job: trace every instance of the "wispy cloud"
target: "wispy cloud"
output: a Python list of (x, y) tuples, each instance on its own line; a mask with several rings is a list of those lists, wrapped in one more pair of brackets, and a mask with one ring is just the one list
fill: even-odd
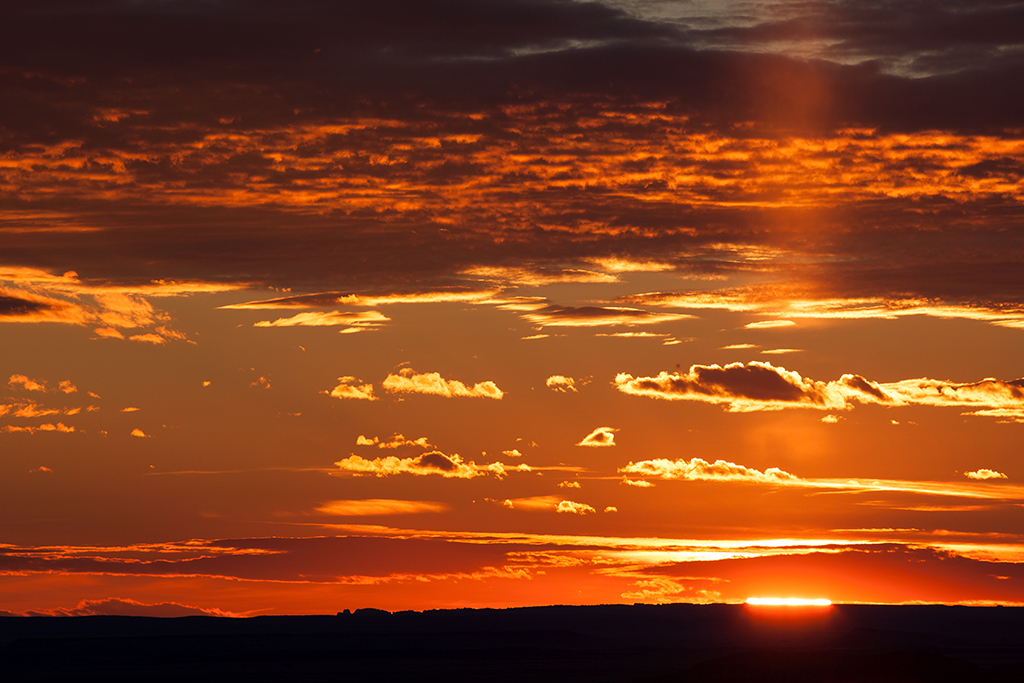
[(598, 427), (576, 444), (577, 446), (598, 447), (609, 447), (615, 445), (615, 433), (619, 429), (608, 427)]

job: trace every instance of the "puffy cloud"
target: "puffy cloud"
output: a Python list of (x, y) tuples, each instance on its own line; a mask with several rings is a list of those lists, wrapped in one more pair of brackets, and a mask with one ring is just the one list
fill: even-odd
[(61, 380), (58, 385), (58, 390), (66, 394), (75, 393), (78, 391), (77, 387), (68, 380)]
[(42, 473), (53, 473), (53, 470), (50, 468), (45, 466), (41, 466), (28, 471), (31, 473), (39, 472)]
[(635, 480), (630, 479), (625, 476), (622, 479), (622, 483), (633, 487), (644, 488), (649, 488), (654, 486), (653, 483), (643, 479)]
[(150, 343), (156, 345), (160, 345), (166, 343), (166, 339), (158, 334), (152, 333), (145, 333), (147, 334), (134, 335), (130, 336), (128, 340), (145, 343)]
[(598, 447), (607, 447), (615, 445), (614, 439), (614, 435), (618, 430), (617, 428), (603, 427), (598, 427), (576, 444), (577, 446)]
[(317, 507), (316, 511), (327, 515), (344, 516), (365, 516), (411, 514), (446, 512), (449, 508), (446, 504), (437, 502), (387, 499), (363, 499), (361, 500), (338, 500), (329, 502)]
[(855, 374), (845, 374), (837, 380), (825, 382), (803, 377), (798, 373), (760, 361), (724, 365), (693, 365), (687, 373), (663, 372), (654, 377), (634, 377), (623, 372), (615, 377), (617, 389), (626, 394), (671, 400), (693, 400), (726, 405), (730, 411), (737, 412), (802, 407), (829, 410), (850, 409), (854, 403), (894, 406), (917, 405), (967, 407), (976, 409), (974, 415), (1007, 417), (1013, 419), (1024, 412), (1024, 379), (1005, 381), (990, 379), (972, 383), (961, 383), (923, 378), (889, 383), (878, 383)]
[(478, 382), (471, 387), (457, 380), (446, 380), (438, 373), (417, 373), (411, 368), (401, 368), (397, 374), (389, 374), (382, 383), (383, 388), (392, 393), (416, 393), (452, 397), (481, 397), (495, 399), (501, 399), (504, 394), (493, 381)]
[(546, 379), (546, 386), (554, 391), (564, 393), (573, 392), (573, 393), (577, 392), (574, 379), (570, 377), (559, 375), (552, 375)]
[(516, 449), (512, 449), (510, 450), (506, 450), (502, 451), (502, 454), (507, 457), (522, 457), (523, 454)]
[(578, 489), (582, 487), (578, 481), (563, 481), (558, 484), (559, 488), (574, 488)]
[(29, 391), (46, 391), (45, 382), (40, 380), (33, 380), (24, 375), (18, 374), (12, 374), (8, 383), (11, 388), (19, 388)]
[(585, 504), (567, 500), (563, 500), (558, 503), (556, 510), (559, 513), (563, 513), (583, 515), (596, 512), (596, 511), (592, 506)]
[(446, 478), (470, 479), (487, 473), (487, 468), (478, 467), (473, 461), (466, 462), (457, 454), (448, 455), (436, 450), (415, 457), (403, 458), (392, 456), (369, 460), (354, 454), (333, 464), (342, 470), (357, 475), (373, 475), (381, 477), (399, 474), (428, 475), (439, 475)]
[(836, 424), (840, 421), (840, 417), (833, 414), (829, 414), (821, 418), (820, 422), (827, 424)]
[(967, 478), (978, 480), (1003, 479), (1007, 479), (1007, 475), (987, 468), (983, 468), (975, 471), (967, 472), (964, 473)]
[(678, 479), (696, 481), (746, 481), (762, 483), (794, 483), (802, 480), (795, 476), (776, 468), (771, 468), (761, 471), (726, 461), (720, 460), (710, 463), (700, 458), (693, 458), (689, 460), (652, 459), (629, 464), (619, 469), (619, 473), (648, 476), (664, 479)]
[(364, 383), (353, 376), (344, 376), (338, 378), (339, 384), (328, 392), (325, 391), (329, 396), (340, 399), (347, 399), (366, 400), (373, 401), (378, 399), (374, 396), (372, 383)]
[(141, 438), (151, 438), (144, 431), (138, 428), (134, 428), (131, 432), (130, 435), (134, 437)]
[(283, 327), (306, 326), (316, 327), (331, 326), (342, 326), (346, 328), (343, 332), (347, 332), (371, 329), (391, 320), (379, 312), (371, 310), (372, 311), (344, 312), (338, 311), (324, 312), (306, 311), (287, 318), (282, 318), (272, 321), (259, 321), (254, 323), (254, 327)]
[(618, 512), (618, 508), (614, 506), (606, 506), (603, 511), (606, 513), (613, 513)]

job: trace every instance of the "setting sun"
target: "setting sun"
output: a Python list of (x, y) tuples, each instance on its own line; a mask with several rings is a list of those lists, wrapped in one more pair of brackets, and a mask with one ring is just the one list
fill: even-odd
[(801, 598), (784, 598), (762, 597), (750, 597), (744, 602), (749, 605), (760, 606), (785, 606), (808, 607), (825, 607), (833, 604), (830, 600), (822, 598), (813, 599)]

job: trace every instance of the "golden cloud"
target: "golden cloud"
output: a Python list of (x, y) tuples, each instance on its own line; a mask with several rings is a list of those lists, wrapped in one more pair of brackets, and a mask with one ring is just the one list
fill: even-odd
[(379, 312), (371, 310), (372, 311), (346, 312), (337, 311), (325, 312), (316, 312), (312, 311), (302, 312), (287, 318), (282, 318), (272, 321), (259, 321), (253, 324), (256, 328), (307, 326), (311, 327), (342, 326), (354, 329), (362, 329), (375, 327), (391, 320)]
[(1007, 475), (1000, 472), (985, 468), (974, 471), (964, 473), (966, 477), (976, 480), (1007, 479)]
[(618, 430), (617, 428), (605, 427), (598, 427), (576, 444), (577, 446), (596, 447), (606, 447), (615, 446), (614, 435)]
[(373, 401), (378, 399), (373, 393), (373, 385), (370, 383), (361, 383), (362, 381), (352, 376), (344, 376), (338, 378), (339, 384), (328, 392), (325, 391), (329, 396), (340, 399), (347, 399), (366, 400)]
[(415, 393), (442, 396), (450, 398), (455, 397), (480, 397), (500, 400), (504, 394), (493, 381), (479, 382), (470, 387), (462, 382), (455, 380), (446, 380), (438, 373), (417, 373), (411, 368), (403, 368), (396, 373), (389, 374), (382, 383), (383, 388), (392, 393)]
[(395, 449), (409, 446), (413, 446), (427, 449), (433, 447), (429, 443), (426, 436), (415, 439), (408, 439), (401, 434), (397, 433), (387, 439), (383, 440), (375, 436), (371, 438), (361, 435), (357, 436), (356, 445), (375, 446), (382, 449)]
[(333, 464), (343, 471), (357, 475), (372, 475), (382, 477), (400, 474), (427, 475), (439, 475), (446, 478), (471, 479), (486, 473), (488, 469), (478, 467), (473, 461), (465, 462), (458, 454), (448, 455), (436, 450), (415, 457), (403, 458), (392, 456), (369, 460), (354, 454)]
[(546, 386), (554, 391), (564, 393), (572, 392), (576, 393), (575, 381), (573, 378), (560, 375), (552, 375), (546, 379)]
[(556, 512), (561, 513), (584, 515), (588, 513), (595, 513), (596, 511), (592, 506), (582, 503), (566, 500), (561, 500), (556, 507)]

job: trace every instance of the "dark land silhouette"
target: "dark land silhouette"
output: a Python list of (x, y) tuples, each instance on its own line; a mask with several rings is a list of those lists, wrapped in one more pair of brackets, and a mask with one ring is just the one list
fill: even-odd
[(149, 681), (446, 681), (510, 682), (559, 681), (666, 683), (671, 681), (846, 682), (1024, 681), (1024, 608), (992, 607), (841, 605), (826, 609), (758, 608), (736, 605), (676, 605), (557, 606), (509, 609), (469, 609), (390, 613), (367, 609), (330, 616), (269, 616), (249, 618), (190, 617), (164, 618), (113, 616), (0, 618), (0, 679), (12, 681), (144, 680)]

